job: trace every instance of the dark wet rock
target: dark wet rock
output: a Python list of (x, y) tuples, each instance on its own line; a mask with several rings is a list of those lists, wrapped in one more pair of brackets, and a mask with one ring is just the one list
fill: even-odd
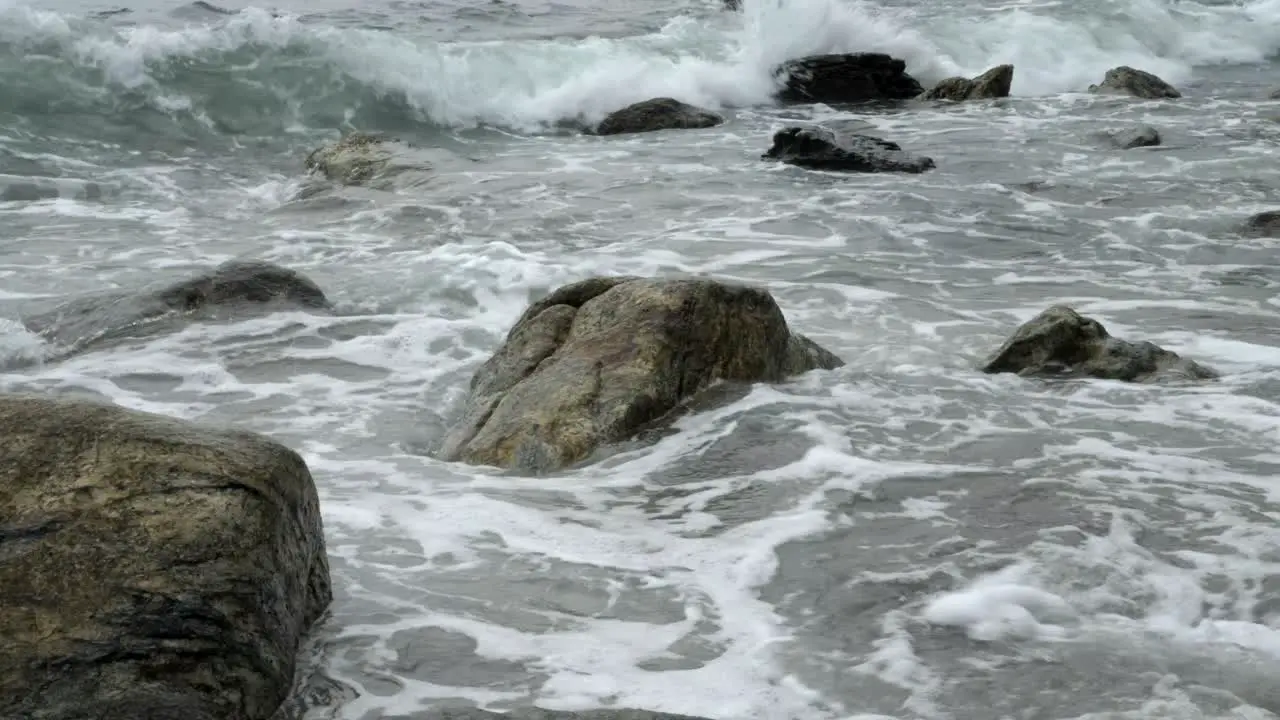
[(1131, 342), (1111, 337), (1100, 322), (1083, 316), (1067, 306), (1053, 306), (1018, 328), (1010, 339), (983, 364), (982, 372), (1083, 377), (1128, 381), (1145, 381), (1174, 377), (1186, 379), (1210, 379), (1218, 376), (1216, 372), (1149, 342)]
[(922, 100), (940, 100), (961, 101), (977, 99), (988, 99), (1009, 97), (1013, 78), (1014, 67), (1011, 63), (997, 66), (974, 78), (953, 77), (944, 80), (921, 95)]
[(743, 0), (722, 0), (723, 8), (730, 11), (740, 11), (743, 7)]
[(669, 98), (655, 98), (630, 105), (607, 116), (595, 129), (595, 134), (606, 135), (649, 132), (672, 129), (694, 129), (714, 127), (723, 123), (725, 119), (716, 113)]
[(1243, 230), (1243, 234), (1258, 237), (1280, 237), (1280, 210), (1259, 213), (1252, 216), (1246, 221)]
[(921, 85), (905, 71), (905, 62), (882, 53), (856, 53), (812, 56), (789, 61), (775, 68), (774, 75), (785, 83), (778, 94), (779, 101), (799, 103), (855, 103), (875, 101), (904, 100), (916, 97), (924, 91)]
[(841, 360), (800, 335), (791, 333), (777, 304), (766, 290), (705, 279), (646, 279), (631, 277), (597, 277), (562, 287), (530, 306), (510, 331), (503, 346), (474, 374), (463, 416), (446, 437), (441, 453), (445, 459), (539, 473), (562, 468), (584, 459), (604, 445), (623, 441), (666, 418), (679, 404), (718, 381), (773, 382), (817, 368), (839, 368)]
[(1104, 134), (1108, 141), (1116, 147), (1122, 149), (1130, 149), (1159, 146), (1162, 141), (1160, 134), (1156, 129), (1150, 126), (1141, 126), (1139, 127)]
[(1090, 86), (1089, 91), (1093, 93), (1122, 94), (1145, 99), (1168, 98), (1180, 98), (1181, 93), (1163, 80), (1153, 74), (1126, 66), (1120, 66), (1107, 71), (1101, 84)]
[(316, 489), (304, 461), (294, 452), (260, 435), (218, 429), (90, 401), (7, 395), (0, 400), (0, 582), (0, 717), (39, 720), (267, 720), (287, 697), (303, 637), (331, 601), (330, 579)]
[(326, 311), (332, 308), (323, 291), (311, 280), (298, 272), (267, 262), (245, 260), (228, 261), (206, 273), (153, 290), (106, 292), (75, 299), (49, 311), (24, 317), (24, 323), (29, 330), (64, 350), (76, 352), (109, 340), (146, 335), (179, 327), (192, 320), (212, 320), (259, 311), (294, 309)]
[(579, 711), (561, 711), (536, 708), (519, 708), (506, 713), (500, 713), (468, 708), (435, 710), (427, 713), (421, 720), (707, 720), (706, 718), (636, 709), (603, 709)]
[(822, 127), (792, 127), (775, 132), (772, 146), (762, 157), (810, 169), (859, 172), (891, 172), (922, 173), (936, 166), (930, 157), (912, 155), (903, 151), (896, 143), (865, 135), (853, 134), (838, 134)]
[(306, 158), (305, 165), (308, 171), (316, 173), (339, 185), (364, 187), (377, 190), (392, 191), (415, 187), (433, 178), (435, 166), (450, 154), (438, 148), (419, 148), (394, 138), (358, 132), (349, 134), (335, 142), (318, 148)]
[(1268, 94), (1268, 98), (1273, 100), (1280, 99), (1280, 88), (1278, 88), (1273, 90)]

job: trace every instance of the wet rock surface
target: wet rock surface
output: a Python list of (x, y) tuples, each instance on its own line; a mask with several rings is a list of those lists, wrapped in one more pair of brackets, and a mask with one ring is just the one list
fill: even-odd
[(650, 132), (673, 129), (696, 129), (713, 127), (724, 123), (723, 117), (710, 111), (669, 98), (656, 98), (634, 104), (610, 114), (594, 130), (594, 134), (607, 135)]
[(36, 720), (267, 720), (287, 697), (303, 636), (331, 602), (330, 579), (316, 491), (306, 464), (296, 453), (260, 435), (219, 429), (89, 401), (0, 394), (0, 582), (0, 717)]
[(1081, 315), (1070, 307), (1058, 305), (1051, 307), (1021, 326), (982, 366), (983, 372), (1046, 376), (1069, 376), (1140, 382), (1161, 379), (1211, 379), (1217, 377), (1216, 372), (1149, 342), (1131, 342), (1112, 337), (1098, 321)]
[(867, 135), (840, 133), (821, 127), (791, 127), (778, 131), (773, 138), (773, 144), (761, 159), (775, 160), (807, 169), (853, 172), (888, 172), (921, 173), (936, 167), (932, 158), (908, 154), (896, 143)]
[(905, 62), (882, 53), (855, 53), (811, 56), (790, 61), (775, 68), (774, 75), (784, 84), (778, 94), (778, 100), (793, 103), (853, 103), (904, 100), (916, 97), (924, 91), (920, 83), (905, 71)]
[(624, 440), (675, 410), (679, 404), (718, 381), (775, 382), (812, 369), (839, 367), (843, 362), (805, 337), (792, 333), (772, 296), (766, 290), (703, 279), (645, 279), (633, 277), (596, 277), (559, 288), (527, 309), (495, 354), (474, 374), (463, 416), (446, 438), (440, 454), (445, 458), (542, 474), (582, 460), (603, 445)]

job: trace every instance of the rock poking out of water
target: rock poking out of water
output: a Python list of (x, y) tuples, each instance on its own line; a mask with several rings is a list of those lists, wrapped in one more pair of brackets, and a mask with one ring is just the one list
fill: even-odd
[(785, 83), (777, 96), (781, 101), (796, 103), (856, 103), (874, 101), (904, 100), (917, 97), (923, 92), (923, 86), (905, 71), (905, 62), (882, 53), (855, 53), (811, 56), (789, 61), (775, 68), (774, 75)]
[[(461, 708), (430, 711), (419, 720), (709, 720), (700, 717), (635, 709), (602, 709), (579, 711), (568, 711), (548, 710), (537, 708), (519, 708), (506, 713), (500, 713), (476, 709)], [(398, 720), (392, 717), (387, 720)]]
[(316, 149), (305, 160), (306, 169), (341, 185), (356, 186), (385, 191), (393, 191), (423, 184), (432, 178), (434, 166), (448, 155), (443, 150), (419, 148), (396, 139), (363, 133), (352, 133), (335, 142)]
[(791, 127), (775, 132), (772, 146), (762, 157), (809, 169), (857, 172), (892, 172), (921, 173), (936, 167), (932, 158), (905, 153), (898, 144), (870, 136), (857, 134), (839, 134), (822, 127)]
[(1083, 377), (1128, 381), (1146, 381), (1165, 378), (1206, 379), (1217, 377), (1216, 372), (1149, 342), (1130, 342), (1111, 337), (1099, 321), (1082, 316), (1069, 306), (1051, 307), (1018, 328), (1010, 339), (986, 361), (982, 368), (985, 373), (1017, 373), (1021, 375), (1045, 375)]
[(173, 720), (267, 720), (290, 692), (297, 654), (305, 634), (331, 601), (330, 579), (317, 494), (305, 462), (292, 450), (252, 433), (208, 428), (180, 420), (87, 401), (6, 395), (0, 402), (0, 598), (0, 717), (48, 720)]
[(446, 438), (440, 454), (447, 460), (497, 466), (536, 474), (555, 470), (585, 459), (599, 447), (628, 439), (676, 410), (678, 405), (717, 381), (774, 382), (815, 368), (838, 368), (842, 361), (803, 336), (791, 333), (778, 305), (766, 290), (705, 279), (645, 279), (633, 277), (597, 277), (564, 286), (529, 307), (511, 330), (502, 346), (474, 375), (463, 416)]
[(731, 11), (740, 11), (743, 7), (743, 0), (722, 0), (724, 9)]
[(1130, 149), (1159, 146), (1163, 142), (1158, 130), (1150, 126), (1138, 127), (1104, 134), (1108, 141), (1116, 147), (1122, 149)]
[(977, 99), (988, 99), (1008, 97), (1011, 91), (1014, 68), (1012, 64), (1004, 64), (992, 68), (975, 78), (952, 77), (944, 80), (921, 95), (922, 100), (940, 100), (961, 101)]
[(672, 129), (694, 129), (714, 127), (723, 123), (725, 119), (716, 113), (669, 98), (652, 99), (636, 103), (608, 115), (595, 129), (595, 134), (602, 135), (649, 132)]
[(1273, 238), (1280, 237), (1280, 210), (1274, 210), (1255, 214), (1247, 220), (1242, 231), (1246, 235), (1257, 237), (1264, 237)]
[(106, 292), (76, 299), (48, 311), (23, 318), (29, 330), (67, 351), (78, 351), (109, 340), (146, 335), (179, 327), (189, 320), (213, 319), (242, 314), (249, 310), (301, 309), (326, 311), (332, 309), (323, 291), (311, 280), (298, 272), (267, 262), (248, 260), (234, 260), (215, 267), (212, 271), (153, 290)]
[(1153, 74), (1126, 66), (1120, 66), (1107, 71), (1102, 82), (1089, 87), (1089, 91), (1093, 93), (1122, 94), (1144, 99), (1173, 98), (1181, 98), (1181, 93), (1162, 79)]

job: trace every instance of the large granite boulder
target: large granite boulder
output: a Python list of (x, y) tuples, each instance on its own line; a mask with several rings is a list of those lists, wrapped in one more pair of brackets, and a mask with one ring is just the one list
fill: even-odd
[(1216, 372), (1149, 342), (1132, 342), (1113, 338), (1099, 321), (1079, 315), (1073, 308), (1059, 305), (1051, 307), (1021, 326), (982, 366), (985, 373), (1017, 373), (1023, 375), (1041, 375), (1083, 377), (1128, 381), (1145, 381), (1170, 378), (1191, 379), (1210, 379), (1218, 376)]
[(766, 290), (703, 279), (644, 279), (633, 277), (598, 277), (564, 286), (529, 307), (511, 330), (503, 346), (474, 374), (463, 417), (447, 436), (440, 454), (445, 458), (542, 474), (581, 461), (603, 445), (628, 439), (671, 413), (679, 404), (718, 381), (772, 382), (816, 368), (836, 368), (844, 363), (803, 336), (791, 333), (779, 307)]
[(795, 103), (825, 103), (830, 104), (904, 100), (917, 97), (923, 92), (922, 85), (905, 71), (905, 62), (882, 53), (855, 53), (811, 56), (789, 61), (775, 68), (773, 74), (783, 85), (777, 96), (780, 101)]
[(840, 133), (821, 127), (789, 127), (775, 133), (772, 146), (762, 157), (809, 169), (854, 172), (890, 172), (921, 173), (936, 167), (932, 158), (905, 153), (897, 143), (865, 135)]
[(249, 313), (297, 309), (312, 311), (330, 311), (331, 306), (324, 293), (313, 281), (300, 273), (271, 263), (249, 260), (233, 260), (190, 278), (151, 289), (97, 293), (75, 299), (50, 310), (25, 316), (22, 321), (27, 328), (55, 346), (61, 355), (78, 352), (116, 340), (153, 334), (177, 328), (192, 320), (215, 320)]
[(1169, 98), (1180, 98), (1182, 93), (1154, 74), (1127, 66), (1120, 66), (1107, 71), (1102, 82), (1089, 87), (1089, 92), (1096, 93), (1126, 95), (1146, 99)]
[(303, 637), (331, 601), (330, 579), (317, 494), (306, 464), (295, 452), (256, 434), (217, 429), (89, 401), (6, 395), (0, 401), (0, 577), (0, 717), (29, 720), (266, 720), (288, 695)]
[(428, 148), (418, 147), (395, 138), (359, 132), (353, 132), (330, 144), (318, 148), (309, 154), (305, 160), (306, 169), (335, 183), (346, 186), (358, 186), (381, 191), (395, 191), (408, 189), (422, 185), (435, 178), (435, 167), (452, 156), (440, 148)]
[(609, 115), (594, 128), (594, 133), (600, 135), (649, 132), (672, 129), (696, 129), (713, 127), (724, 123), (723, 117), (710, 111), (669, 98), (655, 98), (630, 105)]
[(1008, 97), (1011, 91), (1014, 68), (1010, 63), (994, 67), (972, 79), (957, 77), (947, 78), (921, 95), (921, 99), (930, 100), (940, 100), (961, 101), (977, 99), (990, 99)]

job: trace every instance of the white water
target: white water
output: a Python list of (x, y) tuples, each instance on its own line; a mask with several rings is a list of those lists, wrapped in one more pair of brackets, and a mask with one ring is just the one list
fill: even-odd
[[(1014, 2), (983, 9), (955, 3), (886, 8), (870, 3), (835, 0), (760, 0), (747, 3), (745, 13), (724, 13), (700, 3), (663, 22), (659, 31), (628, 37), (440, 42), (412, 34), (330, 27), (251, 8), (217, 25), (166, 29), (150, 25), (91, 30), (56, 13), (0, 4), (0, 42), (55, 41), (77, 66), (99, 68), (111, 84), (125, 88), (151, 87), (158, 110), (201, 109), (209, 100), (190, 87), (166, 87), (155, 71), (179, 58), (203, 58), (214, 66), (238, 65), (240, 74), (268, 82), (295, 103), (316, 89), (302, 89), (297, 71), (269, 59), (288, 49), (305, 51), (313, 65), (303, 71), (330, 93), (353, 82), (379, 93), (402, 95), (424, 116), (442, 125), (467, 126), (482, 123), (525, 130), (573, 116), (595, 119), (631, 102), (664, 95), (712, 108), (766, 105), (776, 86), (770, 70), (786, 59), (827, 52), (882, 51), (907, 60), (908, 70), (927, 83), (952, 75), (973, 75), (1001, 62), (1015, 64), (1014, 95), (1039, 96), (1083, 91), (1109, 68), (1125, 64), (1153, 71), (1176, 85), (1187, 79), (1193, 68), (1223, 63), (1259, 63), (1280, 49), (1280, 2), (1269, 0), (1224, 4), (1123, 0), (1079, 6), (1054, 2)], [(265, 58), (256, 70), (252, 58)]]
[[(993, 720), (1030, 709), (1046, 720), (1275, 718), (1280, 657), (1280, 485), (1280, 298), (1273, 240), (1236, 238), (1228, 226), (1267, 205), (1280, 176), (1273, 160), (1276, 104), (1212, 97), (1215, 61), (1257, 59), (1275, 48), (1271, 5), (1112, 4), (1113, 15), (1081, 8), (1011, 6), (987, 16), (953, 7), (908, 13), (819, 3), (676, 19), (643, 38), (448, 45), (316, 26), (249, 11), (218, 29), (156, 29), (89, 36), (53, 15), (9, 9), (0, 38), (63, 38), (78, 58), (137, 88), (153, 83), (159, 58), (261, 45), (302, 48), (376, 87), (401, 90), (439, 122), (529, 124), (665, 93), (709, 105), (762, 102), (770, 64), (795, 53), (880, 48), (904, 56), (923, 78), (1017, 63), (1016, 93), (1041, 98), (867, 117), (907, 148), (937, 156), (940, 168), (927, 176), (833, 178), (764, 165), (756, 158), (782, 113), (759, 108), (714, 131), (610, 139), (526, 137), (469, 142), (477, 159), (410, 195), (348, 193), (348, 205), (291, 204), (301, 164), (289, 137), (231, 158), (174, 155), (121, 169), (52, 144), (39, 159), (80, 177), (108, 173), (123, 187), (119, 197), (0, 204), (0, 299), (6, 309), (43, 296), (173, 278), (239, 255), (265, 258), (305, 271), (360, 320), (288, 313), (222, 326), (205, 325), (1, 377), (0, 389), (96, 392), (126, 406), (264, 431), (303, 452), (320, 489), (338, 599), (319, 641), (325, 671), (361, 693), (334, 713), (343, 720), (412, 713), (443, 698), (564, 708), (626, 705), (722, 718)], [(682, 420), (679, 434), (563, 477), (532, 480), (424, 457), (463, 397), (470, 372), (491, 352), (532, 297), (594, 273), (702, 273), (767, 284), (794, 325), (850, 363)], [(1221, 382), (1193, 386), (1055, 385), (975, 373), (974, 365), (1016, 325), (1052, 302), (1071, 302), (1123, 337), (1150, 339), (1227, 373)], [(1210, 89), (1164, 106), (1067, 96), (1123, 62)], [(1089, 143), (1089, 132), (1137, 122), (1158, 123), (1169, 148), (1122, 155)], [(37, 339), (4, 325), (0, 353), (32, 354)], [(161, 96), (201, 106), (194, 88), (162, 86)], [(260, 47), (231, 59), (247, 65), (272, 55)]]

